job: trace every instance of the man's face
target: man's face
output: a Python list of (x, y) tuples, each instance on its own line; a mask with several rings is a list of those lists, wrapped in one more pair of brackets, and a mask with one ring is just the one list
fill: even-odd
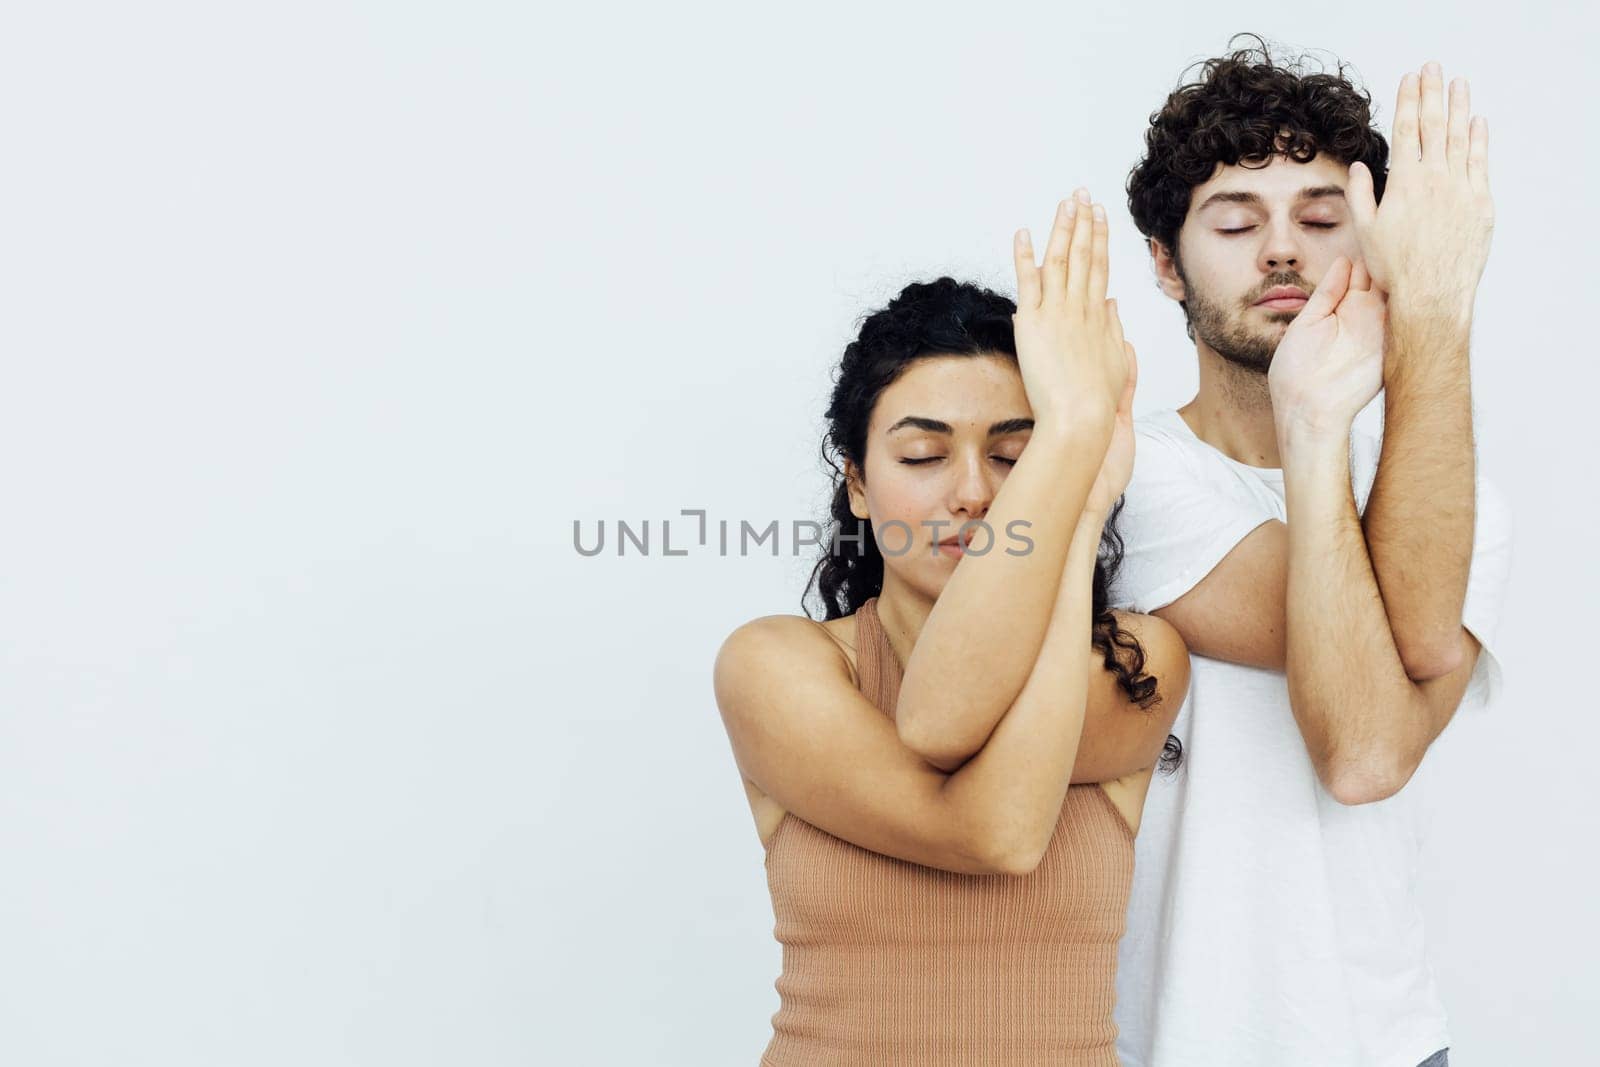
[(1220, 166), (1207, 182), (1192, 189), (1189, 210), (1178, 236), (1178, 255), (1170, 273), (1163, 270), (1163, 288), (1176, 298), (1185, 300), (1196, 337), (1231, 363), (1265, 374), (1282, 334), (1304, 304), (1304, 296), (1292, 293), (1274, 300), (1273, 291), (1290, 289), (1308, 296), (1336, 257), (1343, 255), (1359, 263), (1360, 251), (1344, 196), (1349, 167), (1322, 154), (1306, 164), (1276, 155), (1266, 167)]

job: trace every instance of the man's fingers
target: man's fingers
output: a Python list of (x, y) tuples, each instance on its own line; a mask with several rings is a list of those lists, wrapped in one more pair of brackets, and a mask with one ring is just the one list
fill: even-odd
[(1470, 100), (1470, 86), (1466, 78), (1456, 78), (1450, 83), (1449, 98), (1449, 113), (1446, 146), (1447, 163), (1453, 173), (1465, 174), (1469, 146)]
[(1352, 270), (1352, 261), (1347, 257), (1339, 256), (1332, 263), (1295, 319), (1296, 324), (1302, 321), (1313, 322), (1332, 313), (1348, 291)]
[(1392, 133), (1393, 162), (1390, 167), (1405, 167), (1415, 162), (1420, 157), (1419, 124), (1419, 76), (1414, 73), (1408, 73), (1402, 78), (1397, 95)]
[(1087, 298), (1090, 307), (1097, 308), (1103, 305), (1108, 287), (1108, 222), (1104, 205), (1094, 204), (1091, 211), (1092, 241), (1087, 288)]
[(1017, 277), (1018, 305), (1019, 310), (1038, 308), (1041, 297), (1041, 287), (1039, 270), (1036, 264), (1029, 231), (1025, 227), (1015, 232), (1013, 244), (1014, 263)]
[(1366, 232), (1375, 219), (1377, 210), (1372, 173), (1365, 164), (1360, 161), (1350, 164), (1349, 175), (1345, 195), (1352, 219), (1357, 231), (1358, 238)]
[(1430, 165), (1443, 166), (1445, 162), (1446, 123), (1442, 71), (1438, 63), (1431, 61), (1424, 66), (1420, 80), (1420, 135), (1422, 160)]
[(1481, 194), (1489, 193), (1488, 176), (1488, 130), (1486, 117), (1478, 116), (1473, 118), (1470, 127), (1467, 160), (1467, 174), (1475, 190)]
[(1346, 292), (1358, 292), (1369, 291), (1371, 287), (1371, 279), (1363, 261), (1356, 261), (1353, 265), (1348, 286)]
[(1058, 299), (1064, 291), (1067, 268), (1067, 260), (1077, 207), (1075, 200), (1069, 199), (1060, 202), (1053, 220), (1041, 270), (1042, 300)]
[(1080, 188), (1078, 192), (1078, 204), (1068, 257), (1066, 289), (1068, 299), (1083, 305), (1088, 289), (1088, 277), (1093, 241), (1093, 216), (1087, 192)]

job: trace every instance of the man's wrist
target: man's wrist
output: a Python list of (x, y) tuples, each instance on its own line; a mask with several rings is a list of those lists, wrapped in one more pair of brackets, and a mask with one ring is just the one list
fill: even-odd
[(1280, 460), (1286, 472), (1292, 468), (1307, 467), (1334, 459), (1348, 464), (1352, 420), (1333, 420), (1329, 423), (1315, 423), (1292, 417), (1283, 420), (1277, 427)]
[(1463, 337), (1470, 332), (1476, 286), (1446, 285), (1438, 286), (1409, 284), (1398, 278), (1387, 295), (1387, 314), (1391, 332), (1402, 330), (1416, 331), (1431, 337), (1449, 338), (1458, 335)]

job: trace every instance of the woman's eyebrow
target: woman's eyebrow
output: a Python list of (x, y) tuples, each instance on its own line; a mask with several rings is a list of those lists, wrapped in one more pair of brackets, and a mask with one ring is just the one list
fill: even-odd
[(1035, 426), (1035, 420), (1031, 418), (1014, 418), (994, 423), (989, 430), (989, 435), (994, 436), (1008, 434), (1031, 429)]
[[(947, 434), (954, 433), (951, 425), (943, 421), (921, 416), (907, 415), (888, 428), (887, 433), (892, 433), (905, 428), (913, 428), (929, 432)], [(989, 436), (1006, 434), (1033, 429), (1036, 420), (1029, 418), (1013, 418), (993, 423), (989, 429)]]

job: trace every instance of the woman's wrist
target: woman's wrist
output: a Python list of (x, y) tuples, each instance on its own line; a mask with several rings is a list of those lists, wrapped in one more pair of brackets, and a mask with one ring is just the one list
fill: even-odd
[(1106, 532), (1106, 513), (1094, 507), (1085, 507), (1082, 515), (1078, 515), (1078, 525), (1072, 536), (1075, 542), (1080, 542), (1086, 550), (1099, 554), (1099, 543)]
[(1104, 527), (1108, 517), (1108, 512), (1097, 508), (1086, 506), (1081, 513), (1076, 528), (1075, 536), (1087, 539), (1097, 547), (1103, 535)]
[(1111, 435), (1114, 426), (1115, 411), (1082, 401), (1066, 411), (1055, 411), (1038, 415), (1030, 435), (1030, 443), (1035, 439), (1042, 439), (1064, 447), (1098, 447), (1102, 452)]

